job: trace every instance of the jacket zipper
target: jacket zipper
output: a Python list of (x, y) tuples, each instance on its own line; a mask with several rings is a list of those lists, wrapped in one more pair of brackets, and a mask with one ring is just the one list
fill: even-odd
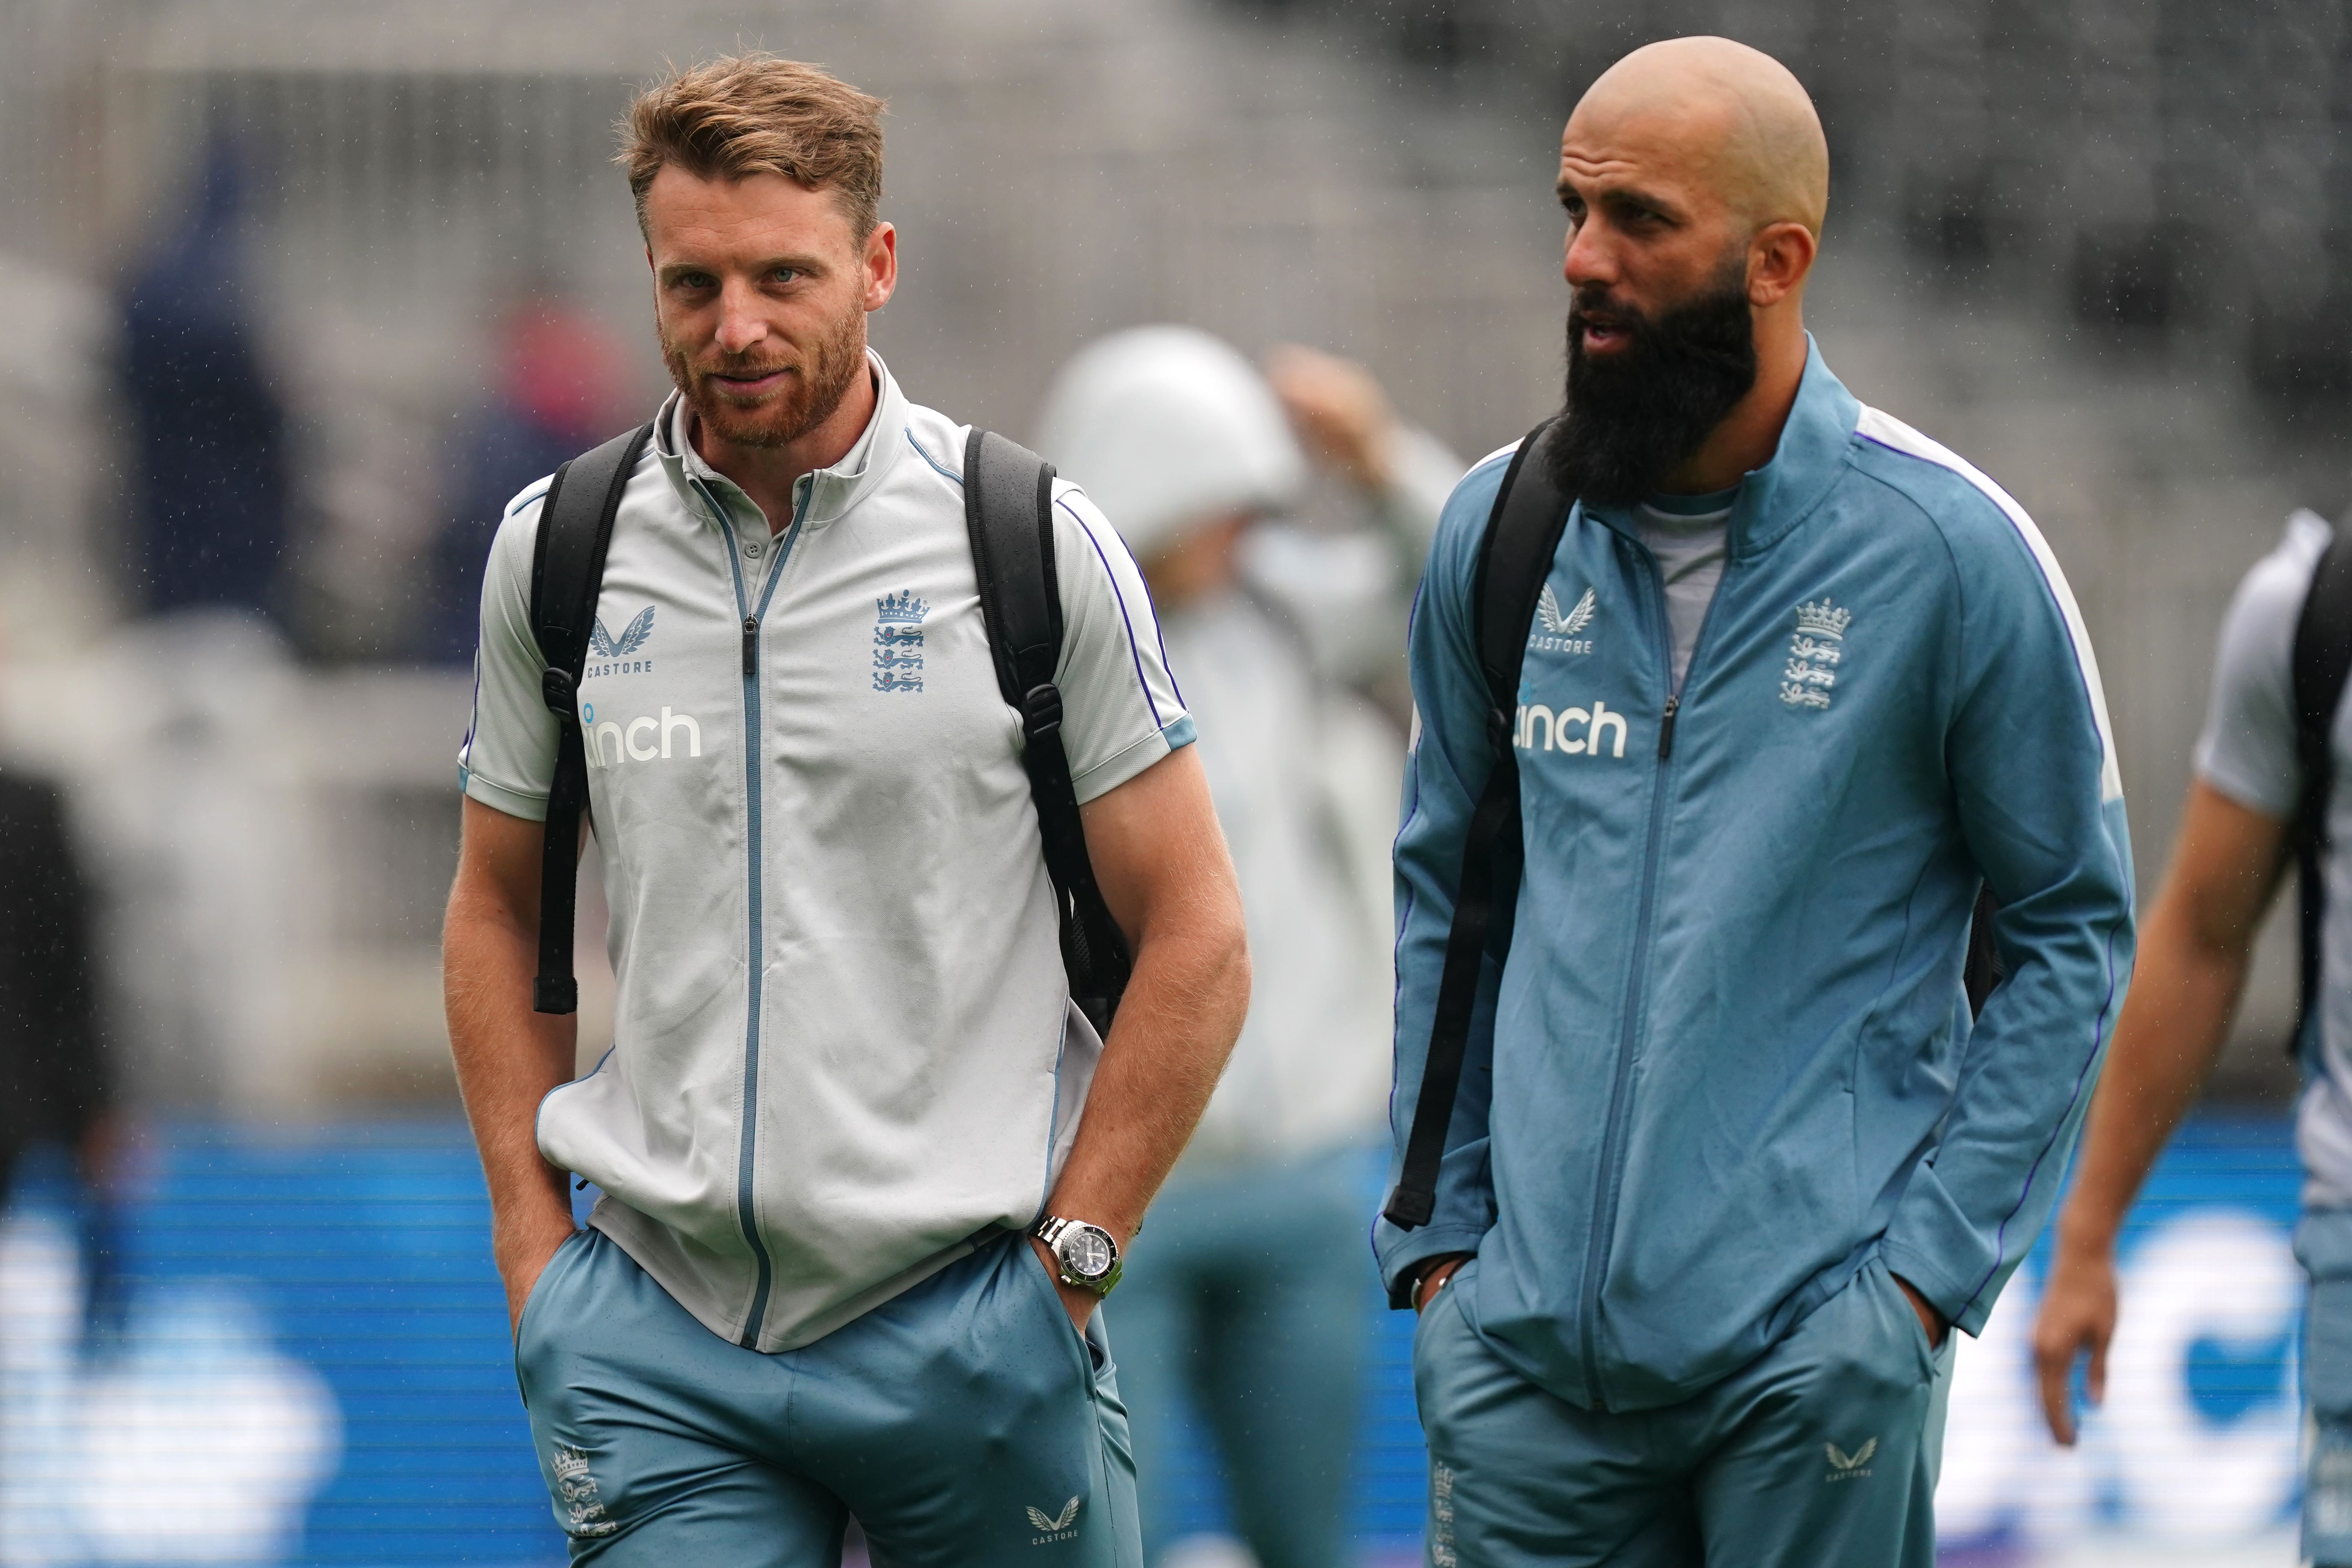
[[(1633, 950), (1628, 971), (1617, 1053), (1584, 1272), (1580, 1338), (1588, 1394), (1595, 1409), (1606, 1414), (1611, 1408), (1601, 1384), (1597, 1342), (1599, 1304), (1622, 1188), (1625, 1124), (1630, 1119), (1630, 1078), (1643, 1020), (1645, 973), (1650, 945), (1675, 726), (1681, 707), (1680, 688), (1673, 674), (1673, 630), (1662, 574), (1646, 545), (1641, 551), (1664, 637), (1664, 671), (1668, 693), (1662, 709), (1657, 769), (1648, 820)], [(1696, 668), (1706, 635), (1732, 570), (1727, 560), (1696, 635), (1683, 684)]]
[(755, 1290), (739, 1345), (755, 1350), (772, 1290), (772, 1263), (756, 1224), (754, 1187), (764, 947), (762, 876), (761, 765), (762, 756), (758, 631), (786, 567), (800, 528), (806, 492), (795, 502), (793, 514), (780, 547), (775, 551), (756, 608), (750, 604), (740, 563), (740, 548), (731, 519), (699, 478), (695, 486), (723, 528), (737, 608), (741, 619), (741, 676), (744, 702), (748, 869), (747, 922), (748, 926), (747, 1015), (737, 1192), (738, 1223), (756, 1262)]

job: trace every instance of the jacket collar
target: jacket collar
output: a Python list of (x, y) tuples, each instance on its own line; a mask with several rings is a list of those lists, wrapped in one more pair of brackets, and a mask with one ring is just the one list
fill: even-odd
[(1828, 368), (1811, 332), (1807, 334), (1808, 357), (1797, 395), (1771, 460), (1746, 475), (1727, 534), (1730, 555), (1740, 559), (1761, 552), (1792, 531), (1824, 499), (1850, 459), (1852, 437), (1859, 419), (1860, 405)]
[[(877, 391), (874, 414), (848, 452), (834, 465), (801, 477), (793, 489), (794, 506), (804, 528), (821, 528), (843, 516), (877, 487), (904, 448), (908, 403), (881, 357), (869, 348), (866, 357)], [(749, 500), (734, 484), (711, 468), (687, 440), (687, 413), (681, 395), (673, 391), (656, 418), (653, 447), (673, 489), (691, 514), (716, 527), (695, 491), (697, 481), (719, 494)]]
[[(1727, 553), (1736, 560), (1759, 553), (1793, 530), (1826, 497), (1849, 458), (1851, 438), (1858, 422), (1861, 405), (1829, 370), (1811, 334), (1807, 334), (1807, 361), (1795, 400), (1771, 459), (1745, 476), (1727, 527)], [(1633, 531), (1629, 508), (1582, 509), (1590, 517), (1630, 536)]]

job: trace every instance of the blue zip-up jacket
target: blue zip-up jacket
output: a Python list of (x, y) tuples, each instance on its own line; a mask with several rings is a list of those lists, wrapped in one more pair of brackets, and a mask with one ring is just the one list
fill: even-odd
[[(1524, 1376), (1580, 1407), (1630, 1411), (1678, 1402), (1754, 1360), (1876, 1255), (1958, 1326), (1974, 1333), (2047, 1216), (2126, 987), (2133, 947), (2132, 883), (2122, 794), (2095, 660), (2070, 591), (2037, 529), (2011, 499), (1958, 458), (1850, 395), (1813, 350), (1774, 459), (1747, 477), (1727, 525), (1728, 559), (1672, 710), (1666, 605), (1657, 563), (1622, 514), (1580, 510), (1569, 520), (1525, 653), (1517, 729), (1525, 855), (1506, 961), (1488, 963), (1431, 1224), (1406, 1233), (1381, 1220), (1373, 1239), (1391, 1297), (1401, 1304), (1414, 1263), (1443, 1252), (1475, 1251), (1462, 1306), (1485, 1340)], [(1420, 722), (1396, 851), (1400, 931), (1394, 1180), (1417, 1098), (1468, 820), (1490, 768), (1471, 595), (1477, 548), (1507, 464), (1498, 454), (1456, 488), (1435, 540), (1411, 637)], [(1960, 973), (1979, 878), (2001, 901), (1994, 930), (2009, 974), (1971, 1029)]]

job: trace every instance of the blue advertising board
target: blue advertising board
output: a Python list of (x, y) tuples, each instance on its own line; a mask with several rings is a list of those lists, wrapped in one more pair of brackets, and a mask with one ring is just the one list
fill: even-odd
[[(17, 1559), (59, 1563), (551, 1565), (562, 1562), (513, 1379), (502, 1296), (488, 1263), (487, 1200), (462, 1123), (342, 1125), (281, 1136), (184, 1125), (158, 1134), (134, 1196), (111, 1218), (77, 1214), (58, 1185), (34, 1182), (0, 1232), (0, 1517)], [(1981, 1340), (1960, 1347), (1939, 1512), (1949, 1558), (1971, 1563), (2029, 1562), (2049, 1547), (2143, 1538), (2212, 1544), (2272, 1538), (2294, 1517), (2295, 1340), (2302, 1289), (2288, 1250), (2298, 1179), (2284, 1122), (2206, 1119), (2190, 1125), (2165, 1158), (2125, 1237), (2125, 1308), (2105, 1410), (2093, 1415), (2077, 1450), (2058, 1451), (2041, 1432), (2025, 1349), (2042, 1255), (2021, 1270)], [(1369, 1558), (1418, 1557), (1423, 1461), (1410, 1386), (1410, 1317), (1384, 1310), (1367, 1266), (1365, 1309), (1376, 1324), (1352, 1503), (1354, 1530)], [(1226, 1518), (1213, 1464), (1194, 1441), (1177, 1489), (1186, 1531), (1218, 1533)], [(84, 1232), (110, 1235), (105, 1269), (88, 1268)], [(1367, 1162), (1367, 1214), (1378, 1176)]]

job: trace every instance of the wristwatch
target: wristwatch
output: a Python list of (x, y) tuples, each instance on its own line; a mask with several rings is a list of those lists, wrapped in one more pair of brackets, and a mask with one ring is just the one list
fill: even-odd
[(1047, 1215), (1030, 1232), (1054, 1254), (1061, 1284), (1087, 1289), (1098, 1297), (1108, 1295), (1122, 1277), (1123, 1262), (1116, 1238), (1108, 1231), (1086, 1222)]

